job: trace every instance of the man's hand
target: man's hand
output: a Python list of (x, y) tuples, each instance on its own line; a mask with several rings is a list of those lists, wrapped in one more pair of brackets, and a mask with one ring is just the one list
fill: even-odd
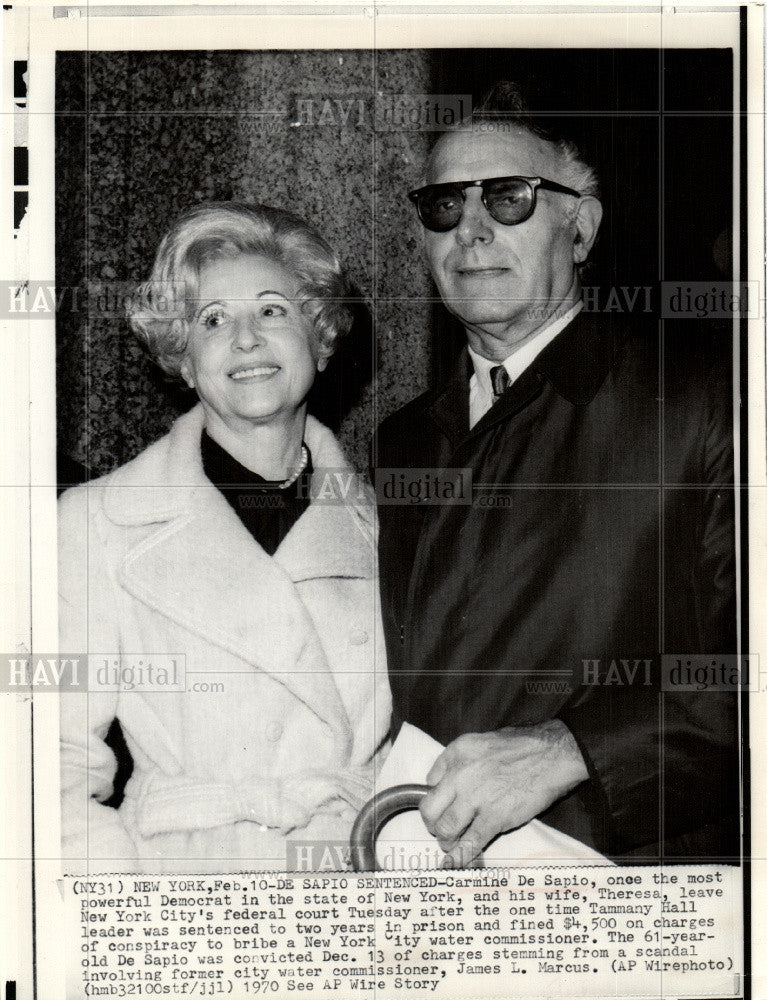
[(500, 833), (515, 829), (538, 815), (589, 776), (579, 749), (569, 729), (560, 720), (551, 720), (538, 725), (506, 728), (494, 732), (465, 734), (453, 741), (438, 758), (427, 776), (427, 783), (433, 786), (419, 807), (428, 831), (437, 838), (443, 851), (450, 854), (453, 867), (465, 867)]

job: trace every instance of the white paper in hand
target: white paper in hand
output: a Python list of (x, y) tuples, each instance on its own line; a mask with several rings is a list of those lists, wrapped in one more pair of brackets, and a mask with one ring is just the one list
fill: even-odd
[[(485, 866), (499, 866), (541, 864), (563, 865), (577, 863), (611, 865), (610, 860), (575, 839), (535, 819), (516, 830), (497, 838), (484, 852)], [(377, 858), (382, 869), (420, 869), (439, 868), (445, 856), (439, 847), (437, 840), (429, 834), (417, 810), (410, 810), (392, 818), (383, 828), (378, 839)], [(405, 783), (426, 783), (426, 776), (444, 747), (420, 729), (405, 722), (379, 775), (377, 790)]]

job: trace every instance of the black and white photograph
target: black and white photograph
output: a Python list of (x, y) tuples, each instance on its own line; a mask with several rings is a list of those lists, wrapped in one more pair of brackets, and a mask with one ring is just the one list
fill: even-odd
[[(5, 485), (32, 543), (27, 554), (29, 601), (10, 604), (20, 621), (6, 645), (3, 688), (15, 702), (18, 783), (27, 759), (32, 781), (21, 799), (30, 863), (16, 869), (31, 935), (23, 947), (37, 995), (273, 993), (445, 997), (762, 996), (758, 962), (759, 776), (764, 539), (764, 369), (762, 12), (747, 4), (681, 16), (607, 11), (480, 12), (352, 10), (193, 13), (155, 8), (58, 10), (38, 42), (46, 57), (15, 59), (14, 213), (5, 324), (26, 367), (14, 405), (29, 397), (26, 491), (13, 462)], [(36, 85), (50, 104), (46, 125), (35, 115)]]

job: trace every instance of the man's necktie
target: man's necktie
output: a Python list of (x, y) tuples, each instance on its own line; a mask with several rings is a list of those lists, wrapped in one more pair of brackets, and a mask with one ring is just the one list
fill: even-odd
[(500, 397), (510, 385), (510, 378), (508, 373), (503, 364), (490, 369), (490, 376), (494, 394), (496, 398)]

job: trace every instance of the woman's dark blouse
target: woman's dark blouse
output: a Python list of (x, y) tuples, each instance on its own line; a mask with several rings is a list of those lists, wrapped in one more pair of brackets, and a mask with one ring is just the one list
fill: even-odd
[(280, 484), (266, 480), (242, 465), (203, 431), (201, 445), (203, 469), (207, 478), (218, 488), (253, 537), (269, 555), (273, 554), (289, 531), (309, 505), (309, 482), (312, 471), (311, 453), (307, 465), (296, 481), (287, 488), (280, 488)]

